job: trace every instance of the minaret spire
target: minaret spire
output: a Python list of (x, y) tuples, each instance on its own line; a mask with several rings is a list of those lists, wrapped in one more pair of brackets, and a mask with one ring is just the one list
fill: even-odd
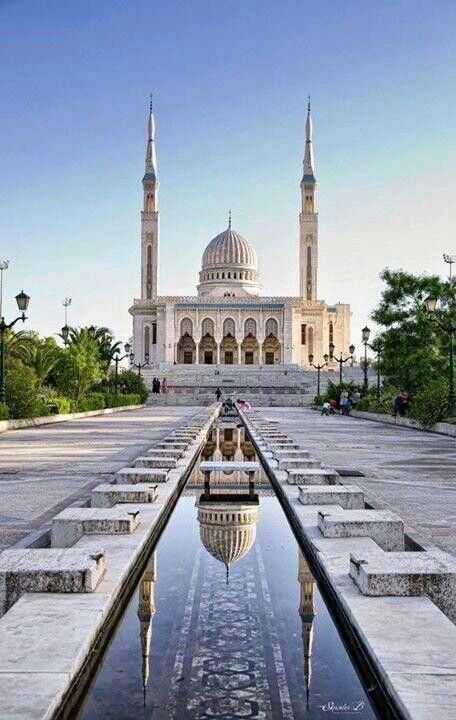
[(310, 94), (308, 97), (308, 102), (307, 115), (305, 127), (306, 138), (304, 159), (303, 164), (303, 181), (308, 182), (315, 182), (312, 139), (313, 128), (311, 114), (311, 107)]
[(318, 242), (318, 216), (316, 212), (315, 201), (316, 182), (314, 171), (312, 136), (311, 99), (308, 95), (307, 115), (305, 125), (305, 148), (303, 164), (303, 176), (300, 184), (301, 192), (300, 232), (299, 253), (300, 277), (300, 296), (307, 301), (315, 301), (317, 297)]
[(155, 144), (155, 123), (153, 111), (153, 99), (151, 93), (150, 97), (150, 101), (147, 130), (148, 134), (146, 153), (145, 166), (146, 174), (153, 173), (156, 177), (157, 167)]

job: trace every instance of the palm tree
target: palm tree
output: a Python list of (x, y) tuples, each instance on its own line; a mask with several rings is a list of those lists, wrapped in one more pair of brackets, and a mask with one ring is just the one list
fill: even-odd
[(18, 331), (16, 332), (11, 329), (7, 329), (4, 334), (4, 351), (6, 357), (18, 359), (24, 362), (26, 362), (32, 348), (37, 341), (37, 337), (32, 333), (28, 331)]
[(58, 362), (60, 351), (56, 345), (46, 340), (44, 340), (32, 347), (28, 354), (27, 361), (27, 365), (33, 368), (37, 377), (37, 384), (40, 389)]

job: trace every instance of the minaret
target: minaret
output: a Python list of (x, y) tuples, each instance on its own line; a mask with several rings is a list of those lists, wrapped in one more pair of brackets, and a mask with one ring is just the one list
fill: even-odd
[(152, 630), (152, 618), (155, 613), (154, 588), (156, 577), (156, 554), (154, 551), (147, 564), (146, 569), (141, 579), (139, 590), (139, 599), (137, 615), (140, 622), (140, 638), (142, 659), (141, 668), (143, 687), (144, 701), (149, 675), (149, 660)]
[(298, 580), (300, 584), (300, 604), (299, 611), (302, 622), (302, 634), (304, 658), (304, 674), (306, 690), (306, 698), (307, 706), (309, 706), (312, 665), (313, 624), (315, 615), (314, 600), (314, 580), (309, 568), (308, 564), (301, 551), (298, 549), (298, 561), (299, 567), (298, 576)]
[(150, 299), (157, 296), (158, 255), (159, 239), (158, 189), (157, 165), (155, 146), (155, 124), (151, 97), (147, 129), (147, 141), (145, 163), (145, 174), (142, 181), (144, 194), (143, 207), (141, 214), (141, 299)]
[(310, 97), (309, 95), (308, 109), (305, 128), (306, 132), (306, 140), (303, 167), (303, 175), (301, 183), (301, 210), (299, 218), (300, 226), (299, 257), (300, 287), (300, 296), (307, 301), (315, 301), (317, 297), (318, 240), (318, 215), (315, 211), (315, 194), (316, 182), (314, 174), (312, 139), (312, 126)]

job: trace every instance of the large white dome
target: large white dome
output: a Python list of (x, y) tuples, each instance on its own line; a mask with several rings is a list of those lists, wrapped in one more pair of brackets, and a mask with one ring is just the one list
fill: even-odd
[(231, 228), (231, 223), (227, 229), (212, 239), (203, 253), (198, 291), (201, 296), (233, 296), (260, 295), (257, 253), (249, 241), (235, 230)]
[(202, 259), (202, 270), (225, 267), (226, 266), (240, 266), (257, 270), (257, 255), (255, 250), (248, 240), (230, 227), (224, 231), (211, 240), (211, 241), (204, 251)]

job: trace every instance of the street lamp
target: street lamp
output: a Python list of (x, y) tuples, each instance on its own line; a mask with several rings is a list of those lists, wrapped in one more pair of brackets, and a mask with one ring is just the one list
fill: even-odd
[(320, 395), (320, 373), (323, 368), (328, 364), (329, 359), (329, 355), (327, 354), (324, 355), (324, 364), (314, 364), (313, 362), (314, 358), (314, 354), (309, 354), (308, 358), (309, 360), (309, 365), (317, 370), (317, 395)]
[(362, 330), (362, 341), (364, 345), (364, 365), (363, 369), (364, 373), (364, 383), (363, 385), (364, 389), (364, 393), (367, 393), (368, 389), (368, 368), (367, 351), (368, 343), (370, 335), (370, 330), (366, 325)]
[(434, 314), (437, 307), (437, 298), (430, 296), (425, 301), (425, 305), (428, 315), (429, 320), (435, 322), (449, 337), (449, 385), (448, 408), (449, 415), (452, 416), (456, 415), (456, 402), (454, 382), (454, 349), (453, 344), (454, 334), (456, 331), (456, 325), (450, 320), (446, 323), (438, 319)]
[(4, 377), (5, 365), (4, 342), (5, 331), (11, 329), (20, 319), (24, 322), (27, 318), (25, 314), (29, 304), (30, 298), (23, 290), (16, 297), (16, 302), (21, 315), (7, 325), (3, 317), (0, 318), (0, 402), (5, 402), (5, 394)]
[(131, 346), (128, 342), (124, 344), (125, 354), (122, 356), (120, 356), (117, 350), (113, 358), (115, 365), (115, 392), (117, 395), (118, 389), (118, 366), (120, 362), (128, 356), (130, 356)]
[(143, 363), (135, 363), (134, 361), (134, 357), (135, 357), (133, 352), (130, 352), (130, 355), (129, 355), (131, 366), (137, 368), (138, 370), (138, 375), (141, 376), (141, 369), (146, 366), (149, 365), (149, 354), (147, 351), (145, 354), (145, 362)]
[(350, 360), (353, 359), (353, 355), (355, 351), (355, 347), (353, 344), (349, 346), (349, 351), (350, 355), (343, 359), (342, 350), (340, 354), (340, 358), (334, 357), (334, 353), (335, 347), (332, 342), (329, 346), (331, 359), (336, 361), (339, 365), (339, 383), (342, 384), (342, 373), (343, 365)]
[(65, 347), (68, 343), (68, 340), (70, 328), (69, 327), (66, 323), (61, 329), (61, 334)]

